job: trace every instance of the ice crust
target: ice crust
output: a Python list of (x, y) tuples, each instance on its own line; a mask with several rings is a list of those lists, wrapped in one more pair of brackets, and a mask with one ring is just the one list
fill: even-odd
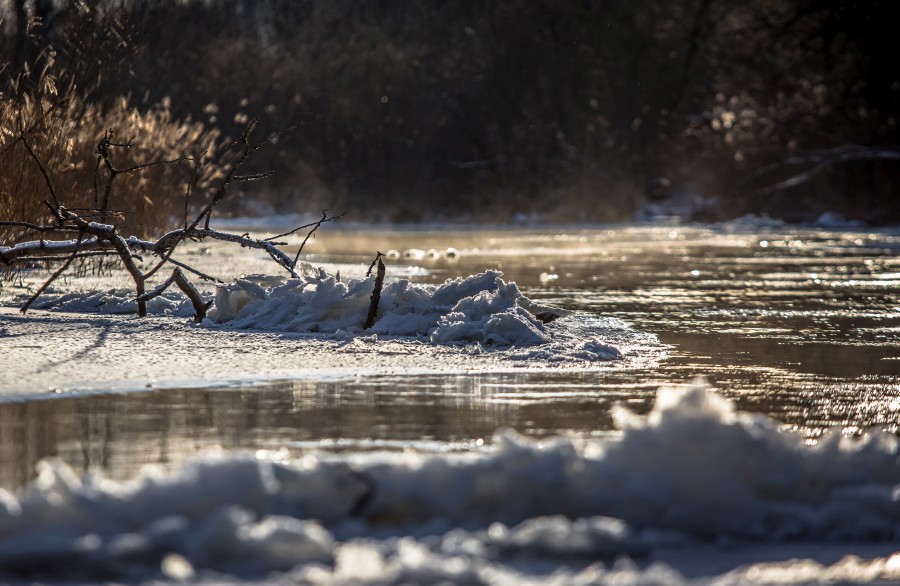
[[(270, 455), (223, 454), (199, 456), (168, 476), (149, 466), (135, 479), (120, 484), (95, 474), (80, 478), (63, 462), (48, 460), (39, 465), (38, 478), (17, 495), (0, 490), (0, 578), (66, 570), (68, 576), (103, 576), (191, 578), (213, 571), (258, 578), (274, 571), (289, 571), (293, 583), (529, 583), (543, 583), (547, 566), (558, 583), (634, 583), (683, 584), (691, 581), (659, 561), (642, 570), (622, 557), (640, 559), (663, 549), (696, 547), (706, 543), (867, 543), (900, 541), (900, 454), (897, 437), (874, 431), (855, 441), (836, 431), (810, 447), (800, 437), (778, 431), (777, 423), (765, 417), (735, 411), (734, 406), (701, 384), (660, 390), (653, 411), (643, 418), (621, 409), (615, 414), (622, 435), (583, 442), (560, 438), (539, 442), (500, 430), (489, 448), (464, 454), (379, 453), (342, 456), (310, 454), (292, 462)], [(841, 583), (864, 582), (886, 569), (882, 566), (840, 566), (851, 576)], [(810, 562), (808, 583), (816, 583), (839, 570)], [(751, 583), (740, 573), (715, 583)]]

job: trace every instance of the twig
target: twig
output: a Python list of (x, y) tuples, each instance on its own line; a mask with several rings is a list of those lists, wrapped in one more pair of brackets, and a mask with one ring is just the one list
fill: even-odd
[(344, 216), (346, 212), (340, 214), (329, 218), (325, 218), (327, 210), (323, 210), (323, 219), (300, 226), (284, 233), (269, 237), (264, 239), (266, 241), (272, 241), (287, 236), (291, 235), (303, 229), (315, 226), (316, 228), (323, 223), (338, 219)]
[(181, 262), (174, 259), (169, 258), (168, 261), (175, 265), (191, 272), (195, 274), (201, 278), (206, 281), (218, 283), (224, 283), (224, 281), (220, 279), (206, 274), (186, 264)]
[(327, 218), (327, 210), (323, 210), (322, 214), (322, 219), (312, 224), (312, 229), (307, 233), (298, 250), (290, 267), (295, 267), (306, 244), (309, 239), (323, 223), (342, 217), (343, 213), (337, 216), (331, 218)]
[(45, 167), (28, 142), (25, 132), (23, 131), (20, 137), (20, 139), (31, 157), (37, 164), (42, 174), (46, 185), (56, 207), (60, 207), (59, 201), (51, 180)]
[(385, 255), (379, 251), (376, 251), (376, 256), (375, 258), (370, 265), (367, 271), (365, 276), (368, 277), (370, 276), (373, 269), (376, 265), (376, 264), (379, 260), (381, 258)]
[(72, 253), (68, 258), (43, 284), (24, 304), (20, 309), (20, 313), (24, 314), (27, 312), (31, 305), (39, 296), (43, 294), (46, 289), (65, 271), (78, 256), (78, 253)]

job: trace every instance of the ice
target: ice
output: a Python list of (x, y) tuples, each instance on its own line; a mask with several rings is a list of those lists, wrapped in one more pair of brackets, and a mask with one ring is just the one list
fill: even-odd
[[(16, 495), (0, 490), (0, 577), (47, 575), (193, 579), (213, 571), (247, 577), (287, 570), (293, 581), (311, 583), (545, 583), (694, 583), (663, 560), (692, 555), (719, 542), (727, 553), (742, 544), (770, 544), (774, 550), (796, 543), (827, 549), (855, 543), (890, 552), (900, 538), (900, 441), (876, 430), (855, 441), (835, 431), (811, 447), (766, 417), (737, 411), (731, 403), (700, 383), (660, 390), (653, 411), (642, 417), (621, 409), (615, 414), (622, 435), (581, 442), (559, 437), (537, 442), (507, 430), (498, 432), (490, 448), (467, 453), (376, 452), (349, 455), (309, 454), (295, 461), (269, 459), (266, 455), (222, 454), (198, 456), (168, 476), (151, 467), (129, 482), (116, 482), (94, 473), (79, 478), (65, 463), (48, 459), (40, 464), (37, 478)], [(889, 555), (869, 561), (840, 555), (826, 564), (813, 560), (775, 561), (729, 569), (715, 583), (768, 583), (798, 575), (811, 584), (837, 576), (843, 584), (900, 578), (900, 562)], [(636, 566), (631, 559), (652, 561)]]
[[(377, 319), (368, 333), (390, 336), (420, 337), (437, 344), (477, 343), (490, 346), (532, 346), (549, 342), (551, 338), (543, 324), (533, 313), (533, 304), (522, 295), (515, 283), (505, 282), (498, 271), (488, 271), (476, 275), (449, 280), (439, 287), (412, 284), (405, 278), (388, 284), (382, 290)], [(263, 287), (247, 279), (218, 288), (214, 310), (210, 314), (210, 323), (223, 324), (233, 328), (301, 332), (333, 333), (337, 332), (362, 333), (374, 285), (374, 277), (343, 282), (328, 274), (315, 279), (293, 279)]]
[[(298, 279), (266, 274), (250, 274), (216, 287), (213, 304), (202, 326), (211, 330), (220, 329), (313, 335), (324, 340), (371, 336), (411, 340), (434, 345), (467, 347), (471, 355), (491, 350), (507, 350), (509, 360), (566, 363), (614, 361), (646, 351), (659, 353), (664, 348), (656, 337), (636, 331), (623, 322), (567, 312), (537, 304), (522, 294), (515, 282), (506, 282), (499, 271), (490, 270), (463, 278), (450, 279), (438, 286), (417, 284), (396, 276), (383, 286), (374, 325), (364, 329), (374, 287), (374, 277), (344, 280), (321, 269)], [(34, 304), (35, 309), (92, 314), (135, 314), (137, 307), (132, 289), (69, 291), (51, 289)], [(190, 319), (195, 313), (192, 304), (178, 291), (168, 291), (148, 302), (148, 314)]]

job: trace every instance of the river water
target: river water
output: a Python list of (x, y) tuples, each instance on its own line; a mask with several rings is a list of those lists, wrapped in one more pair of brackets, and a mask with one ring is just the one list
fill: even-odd
[(887, 230), (802, 228), (758, 223), (717, 226), (619, 226), (599, 228), (351, 229), (324, 228), (309, 246), (309, 260), (346, 273), (363, 271), (377, 250), (398, 252), (388, 259), (388, 274), (430, 284), (496, 267), (532, 298), (549, 305), (618, 318), (672, 346), (662, 361), (634, 368), (358, 377), (352, 380), (290, 380), (207, 388), (167, 389), (0, 403), (0, 428), (4, 456), (0, 465), (0, 486), (14, 489), (33, 477), (35, 462), (47, 456), (59, 456), (77, 471), (99, 468), (114, 478), (128, 478), (147, 462), (173, 467), (195, 452), (219, 447), (228, 450), (283, 450), (292, 455), (313, 451), (345, 452), (379, 450), (460, 451), (487, 443), (499, 427), (511, 427), (531, 437), (564, 434), (587, 437), (614, 433), (610, 409), (618, 402), (641, 414), (649, 410), (658, 387), (702, 377), (744, 411), (764, 413), (812, 442), (827, 429), (839, 425), (846, 434), (858, 434), (874, 426), (898, 433), (900, 416), (900, 232)]

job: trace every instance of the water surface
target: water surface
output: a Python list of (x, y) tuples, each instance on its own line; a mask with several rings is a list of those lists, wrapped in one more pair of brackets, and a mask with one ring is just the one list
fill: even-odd
[[(568, 309), (619, 318), (673, 346), (665, 361), (648, 368), (599, 368), (595, 370), (407, 376), (367, 376), (336, 380), (279, 381), (226, 388), (163, 389), (137, 393), (111, 393), (0, 404), (0, 487), (16, 488), (33, 476), (34, 463), (45, 456), (59, 456), (81, 471), (96, 468), (123, 479), (148, 462), (172, 467), (193, 453), (207, 449), (311, 451), (405, 450), (465, 450), (489, 442), (496, 428), (507, 426), (533, 436), (568, 434), (585, 437), (614, 432), (610, 408), (621, 403), (640, 413), (648, 411), (658, 386), (703, 376), (742, 409), (767, 414), (812, 440), (834, 425), (853, 435), (875, 426), (897, 433), (900, 422), (900, 241), (897, 232), (783, 227), (634, 227), (591, 229), (328, 230), (311, 244), (309, 260), (349, 272), (364, 270), (377, 250), (395, 250), (400, 256), (388, 260), (389, 274), (431, 284), (497, 267), (531, 298)], [(448, 246), (457, 250), (455, 258), (446, 258)]]

